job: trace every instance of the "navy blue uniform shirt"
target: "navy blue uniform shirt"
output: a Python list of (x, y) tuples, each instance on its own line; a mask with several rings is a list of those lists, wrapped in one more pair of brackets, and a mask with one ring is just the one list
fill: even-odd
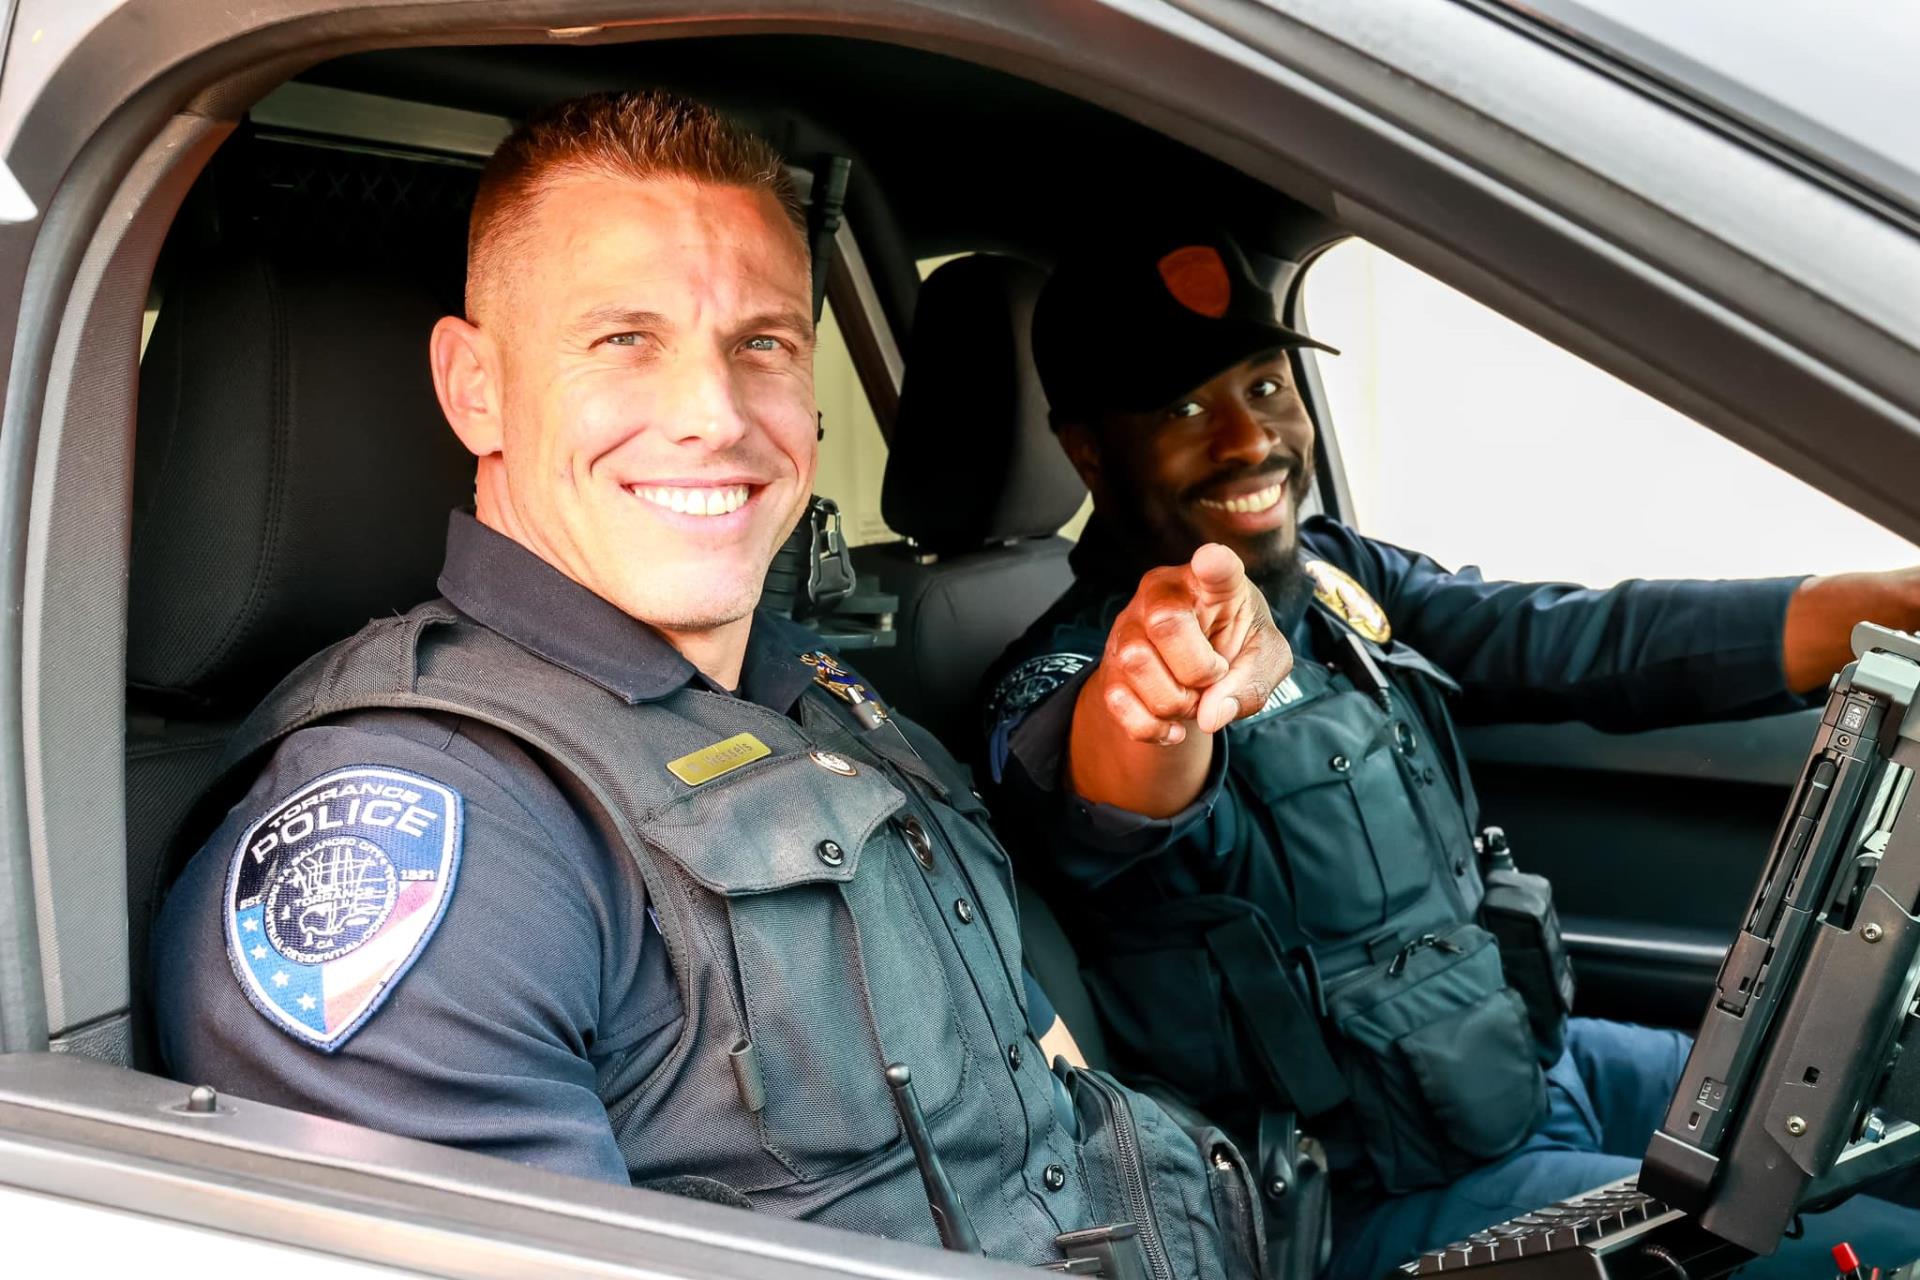
[[(586, 801), (510, 736), (453, 715), (381, 710), (354, 713), (286, 736), (253, 784), (187, 866), (154, 930), (155, 1007), (163, 1057), (174, 1076), (263, 1101), (575, 1174), (626, 1183), (622, 1144), (645, 1143), (646, 1134), (624, 1132), (622, 1102), (658, 1065), (680, 1034), (683, 1007), (639, 872)], [(258, 1008), (226, 952), (226, 881), (241, 835), (319, 778), (366, 767), (403, 771), (453, 790), (461, 799), (463, 831), (458, 869), (442, 915), (412, 965), (388, 985), (366, 1019), (328, 1053), (302, 1041)], [(690, 684), (716, 688), (655, 632), (468, 515), (454, 515), (440, 590), (461, 612), (546, 659), (641, 700)], [(821, 644), (811, 631), (770, 614), (755, 615), (738, 695), (790, 715), (813, 676), (798, 656)], [(1054, 1012), (1028, 976), (1028, 1013), (1037, 1036), (1053, 1023)]]
[[(1462, 686), (1451, 710), (1462, 723), (1578, 721), (1619, 732), (1776, 713), (1811, 704), (1786, 689), (1782, 648), (1787, 602), (1803, 578), (1728, 581), (1632, 580), (1601, 590), (1566, 584), (1486, 581), (1475, 567), (1451, 572), (1427, 556), (1364, 537), (1332, 519), (1313, 515), (1300, 524), (1300, 555), (1325, 561), (1355, 579), (1387, 616), (1394, 641), (1411, 645)], [(1170, 819), (1153, 820), (1079, 799), (1059, 779), (1076, 692), (1103, 650), (1108, 631), (1137, 588), (1139, 575), (1118, 553), (1112, 538), (1096, 517), (1072, 554), (1076, 584), (1009, 649), (987, 681), (988, 762), (995, 781), (1006, 783), (1023, 813), (1054, 828), (1058, 868), (1080, 883), (1098, 883), (1145, 857), (1189, 843), (1210, 849), (1225, 838), (1226, 737), (1218, 739), (1208, 782), (1196, 802)], [(1321, 661), (1303, 596), (1275, 613), (1299, 663)]]

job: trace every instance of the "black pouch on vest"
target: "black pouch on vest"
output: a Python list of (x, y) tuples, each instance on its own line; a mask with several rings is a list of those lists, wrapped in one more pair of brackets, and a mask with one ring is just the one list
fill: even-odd
[(1327, 990), (1328, 1012), (1344, 1043), (1348, 1079), (1366, 1152), (1381, 1187), (1397, 1194), (1446, 1183), (1518, 1146), (1547, 1112), (1546, 1089), (1523, 1002), (1505, 981), (1494, 936), (1475, 924), (1465, 924), (1414, 939), (1388, 959), (1336, 979)]
[(1573, 1007), (1575, 984), (1572, 962), (1564, 943), (1553, 902), (1552, 885), (1546, 878), (1518, 870), (1508, 852), (1506, 838), (1499, 828), (1489, 828), (1480, 838), (1485, 895), (1480, 910), (1483, 925), (1496, 938), (1508, 982), (1523, 998), (1542, 1065), (1552, 1065), (1564, 1050), (1566, 1020)]

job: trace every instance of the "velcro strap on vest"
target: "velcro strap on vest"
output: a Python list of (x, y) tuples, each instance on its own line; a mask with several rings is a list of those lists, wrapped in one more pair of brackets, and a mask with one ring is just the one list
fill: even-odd
[(1283, 962), (1256, 917), (1242, 914), (1207, 931), (1207, 943), (1271, 1082), (1297, 1112), (1315, 1116), (1345, 1102), (1349, 1096), (1346, 1083), (1328, 1048), (1319, 1021), (1289, 979)]

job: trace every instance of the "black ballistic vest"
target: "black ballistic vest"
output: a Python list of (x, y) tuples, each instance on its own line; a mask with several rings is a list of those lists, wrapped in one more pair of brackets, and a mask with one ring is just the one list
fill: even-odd
[[(964, 773), (924, 737), (924, 756), (896, 721), (863, 731), (831, 696), (810, 688), (795, 720), (748, 701), (691, 687), (637, 705), (538, 657), (437, 601), (368, 628), (305, 663), (253, 713), (228, 749), (229, 778), (238, 778), (285, 734), (351, 710), (379, 707), (451, 712), (512, 733), (573, 781), (637, 865), (660, 924), (687, 1016), (680, 1040), (654, 1075), (625, 1097), (605, 1100), (636, 1184), (693, 1176), (728, 1183), (762, 1211), (937, 1246), (934, 1222), (882, 1074), (889, 1063), (907, 1063), (940, 1157), (988, 1256), (1029, 1265), (1062, 1260), (1061, 1234), (1132, 1221), (1149, 1274), (1161, 1280), (1254, 1275), (1261, 1247), (1248, 1170), (1219, 1132), (1181, 1128), (1155, 1104), (1095, 1073), (1061, 1069), (1075, 1115), (1062, 1116), (1055, 1077), (1031, 1037), (1022, 1003), (1020, 942), (1008, 862)], [(695, 786), (677, 778), (667, 763), (747, 732), (771, 753)]]
[[(1356, 640), (1370, 661), (1329, 666), (1303, 659), (1264, 710), (1229, 727), (1229, 777), (1218, 820), (1234, 824), (1225, 864), (1210, 875), (1213, 893), (1171, 892), (1153, 869), (1126, 872), (1101, 894), (1089, 981), (1130, 1059), (1154, 1066), (1187, 1098), (1243, 1135), (1258, 1131), (1260, 1112), (1296, 1110), (1326, 1143), (1336, 1171), (1394, 1193), (1441, 1184), (1519, 1144), (1545, 1113), (1544, 1063), (1558, 1052), (1536, 1042), (1525, 1003), (1504, 977), (1499, 946), (1478, 920), (1483, 894), (1473, 832), (1476, 806), (1445, 701), (1458, 686), (1404, 641), (1381, 647), (1317, 601), (1310, 606), (1318, 653), (1349, 656)], [(1158, 920), (1156, 929), (1140, 929), (1143, 912)]]

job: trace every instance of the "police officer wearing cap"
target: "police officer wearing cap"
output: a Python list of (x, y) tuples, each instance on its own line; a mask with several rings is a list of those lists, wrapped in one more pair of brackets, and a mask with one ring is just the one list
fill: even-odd
[(290, 675), (235, 735), (222, 797), (235, 801), (177, 883), (156, 929), (157, 1019), (173, 1073), (249, 1097), (579, 1175), (664, 1188), (767, 1212), (1084, 1274), (1228, 1279), (1258, 1272), (1251, 1176), (1223, 1135), (1087, 1071), (1024, 971), (1007, 860), (962, 767), (796, 625), (754, 610), (770, 560), (805, 508), (815, 463), (810, 274), (798, 206), (777, 154), (702, 107), (664, 94), (596, 95), (547, 110), (506, 140), (483, 174), (472, 218), (467, 318), (443, 318), (431, 338), (431, 370), (446, 417), (477, 459), (477, 513), (453, 515), (439, 599), (371, 625)]
[[(1060, 441), (1092, 492), (1095, 513), (1072, 557), (1077, 582), (1006, 654), (989, 681), (989, 763), (1012, 803), (1049, 833), (1049, 873), (1071, 891), (1091, 989), (1123, 1054), (1241, 1135), (1280, 1185), (1298, 1176), (1296, 1120), (1322, 1141), (1333, 1172), (1332, 1276), (1366, 1277), (1512, 1216), (1634, 1172), (1684, 1065), (1687, 1041), (1677, 1033), (1569, 1017), (1573, 985), (1544, 880), (1517, 869), (1496, 833), (1485, 839), (1454, 722), (1580, 720), (1618, 732), (1795, 709), (1847, 661), (1853, 622), (1920, 625), (1920, 574), (1728, 582), (1639, 581), (1607, 589), (1488, 581), (1298, 511), (1312, 484), (1314, 428), (1296, 387), (1289, 351), (1319, 344), (1279, 323), (1270, 293), (1229, 235), (1208, 231), (1139, 239), (1062, 265), (1037, 301), (1032, 345)], [(1811, 1275), (1820, 1238), (1912, 1240), (1920, 1218), (1882, 1202), (1856, 1198), (1752, 1274)], [(1247, 661), (1285, 644), (1292, 662)]]

